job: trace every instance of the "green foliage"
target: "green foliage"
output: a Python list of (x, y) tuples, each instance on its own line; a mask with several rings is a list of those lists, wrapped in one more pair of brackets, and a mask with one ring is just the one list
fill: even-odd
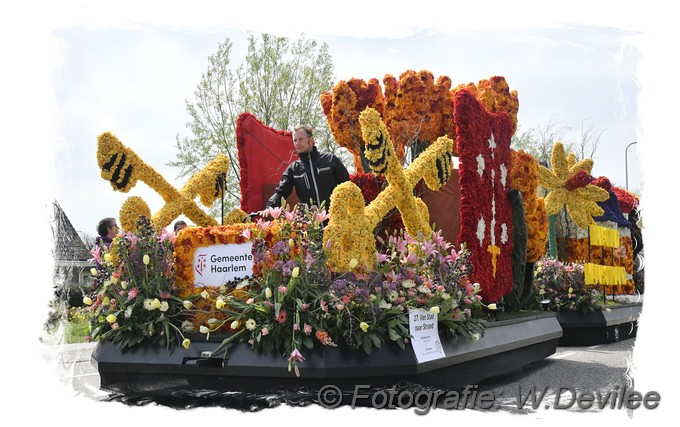
[(315, 131), (314, 135), (320, 150), (334, 153), (349, 162), (348, 154), (334, 143), (319, 101), (319, 94), (332, 88), (333, 66), (327, 45), (303, 37), (292, 43), (288, 38), (262, 34), (259, 39), (250, 33), (247, 54), (242, 63), (234, 70), (231, 65), (232, 42), (228, 39), (219, 45), (217, 52), (208, 58), (208, 66), (194, 92), (194, 103), (187, 101), (186, 107), (191, 119), (187, 126), (192, 135), (187, 137), (177, 136), (177, 160), (168, 164), (181, 168), (181, 176), (192, 175), (200, 170), (219, 153), (227, 154), (231, 162), (227, 177), (225, 207), (226, 211), (238, 206), (241, 197), (239, 185), (240, 176), (235, 134), (237, 118), (244, 112), (251, 112), (266, 125), (277, 129), (288, 130), (300, 123), (310, 125)]

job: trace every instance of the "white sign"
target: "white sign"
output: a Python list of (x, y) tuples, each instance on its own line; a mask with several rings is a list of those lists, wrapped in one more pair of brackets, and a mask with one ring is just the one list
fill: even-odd
[(412, 345), (419, 364), (420, 363), (444, 357), (446, 356), (440, 341), (438, 330), (438, 315), (422, 309), (409, 309), (409, 325)]
[(194, 277), (194, 286), (203, 286), (218, 287), (227, 282), (240, 278), (253, 275), (252, 241), (241, 244), (227, 244), (213, 245), (205, 247), (196, 247), (193, 261)]

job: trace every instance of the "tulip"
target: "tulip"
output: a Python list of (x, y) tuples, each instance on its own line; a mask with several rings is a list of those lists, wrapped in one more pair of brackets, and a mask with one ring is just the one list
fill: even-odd
[(292, 275), (293, 278), (295, 278), (299, 276), (300, 268), (296, 266), (292, 271), (291, 275)]
[(104, 256), (104, 260), (105, 262), (110, 263), (112, 258), (111, 254), (110, 253), (106, 253)]
[(189, 349), (191, 342), (189, 339), (185, 338), (182, 343), (182, 345), (185, 349)]
[(151, 306), (153, 309), (157, 309), (160, 308), (161, 304), (160, 300), (157, 298), (156, 298), (151, 302)]
[(209, 298), (209, 293), (205, 290), (203, 291), (202, 291), (200, 295), (201, 295), (202, 298), (207, 299)]
[(295, 246), (295, 243), (293, 239), (291, 237), (288, 241), (288, 245), (291, 249), (292, 248)]
[(497, 309), (497, 305), (494, 303), (490, 304), (486, 307), (490, 310), (495, 310)]
[(240, 326), (240, 323), (237, 319), (230, 324), (230, 328), (233, 330), (237, 330)]
[(83, 303), (87, 305), (92, 305), (93, 303), (92, 299), (91, 298), (86, 296), (86, 297), (83, 298)]
[(193, 308), (193, 303), (191, 301), (187, 300), (186, 300), (182, 302), (184, 303), (183, 304), (185, 308), (185, 309), (189, 310)]
[(110, 314), (106, 317), (106, 321), (111, 324), (115, 323), (117, 319), (117, 318), (114, 314)]
[(199, 328), (199, 332), (205, 334), (209, 333), (210, 332), (209, 328), (203, 325), (202, 324)]
[(430, 313), (434, 314), (438, 314), (440, 311), (440, 307), (438, 306), (434, 306), (429, 309)]
[(127, 289), (127, 282), (125, 281), (121, 281), (120, 283), (121, 287), (123, 290)]
[(98, 274), (98, 270), (97, 269), (93, 267), (90, 271), (93, 276), (96, 276)]
[(359, 263), (357, 259), (353, 258), (349, 263), (349, 265), (350, 269), (354, 269), (358, 264)]
[(150, 258), (148, 254), (145, 254), (143, 257), (143, 261), (144, 265), (148, 265), (150, 262)]
[(266, 288), (265, 291), (265, 297), (267, 298), (271, 298), (272, 296), (272, 292), (270, 288)]
[(361, 322), (360, 325), (359, 325), (363, 332), (367, 332), (369, 327), (369, 325), (365, 322)]
[(217, 309), (221, 309), (225, 304), (223, 300), (220, 298), (218, 298), (215, 304)]

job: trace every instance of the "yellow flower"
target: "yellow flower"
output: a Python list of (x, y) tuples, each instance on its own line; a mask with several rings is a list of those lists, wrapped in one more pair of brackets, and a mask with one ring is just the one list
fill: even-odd
[(218, 298), (215, 304), (217, 309), (221, 309), (225, 304), (222, 298)]
[(110, 253), (106, 253), (104, 256), (104, 260), (105, 262), (110, 263), (112, 258), (111, 254)]
[(153, 309), (157, 309), (161, 307), (161, 303), (158, 298), (156, 298), (151, 302), (151, 306)]
[(109, 297), (105, 297), (102, 301), (102, 305), (107, 306), (110, 304), (110, 299)]
[(203, 325), (202, 324), (199, 328), (199, 332), (205, 334), (209, 333), (210, 331), (211, 330), (207, 327)]
[(237, 320), (236, 320), (231, 323), (230, 328), (233, 330), (237, 330), (240, 326), (240, 322)]
[(148, 254), (145, 254), (143, 257), (143, 262), (146, 266), (147, 265), (150, 263), (150, 258)]
[(359, 326), (363, 332), (367, 332), (369, 328), (369, 325), (365, 322), (361, 322)]
[(494, 303), (490, 304), (486, 307), (490, 310), (495, 310), (497, 309), (497, 305)]
[(299, 276), (300, 268), (296, 266), (292, 271), (291, 275), (292, 275), (293, 278), (295, 278)]
[(553, 148), (551, 160), (552, 166), (552, 171), (543, 166), (539, 165), (539, 184), (551, 190), (545, 198), (545, 208), (548, 216), (555, 215), (566, 205), (567, 212), (576, 225), (581, 228), (587, 228), (589, 224), (594, 222), (592, 216), (600, 216), (604, 214), (603, 209), (598, 206), (596, 202), (603, 202), (609, 199), (609, 193), (600, 187), (590, 184), (569, 189), (567, 183), (571, 179), (575, 177), (577, 173), (583, 171), (589, 174), (592, 169), (593, 163), (592, 159), (585, 159), (576, 163), (573, 153), (567, 157), (562, 143), (556, 143)]
[(430, 308), (429, 311), (434, 314), (438, 314), (440, 311), (440, 307), (438, 306), (434, 306)]
[(110, 314), (106, 317), (106, 321), (111, 324), (116, 322), (117, 318), (114, 314)]
[(121, 287), (123, 290), (127, 289), (127, 282), (125, 281), (121, 281), (120, 283)]
[(209, 295), (208, 291), (204, 290), (205, 291), (202, 291), (200, 295), (201, 295), (201, 297), (205, 299), (209, 299)]
[(358, 264), (358, 260), (356, 258), (352, 258), (349, 263), (349, 267), (350, 269), (354, 269)]
[(186, 300), (184, 301), (183, 302), (183, 306), (188, 310), (192, 309), (194, 305), (193, 304), (191, 301), (187, 300)]
[(295, 246), (295, 243), (293, 239), (291, 237), (288, 241), (288, 246), (292, 248)]
[(270, 298), (272, 297), (272, 293), (271, 289), (267, 287), (265, 290), (265, 296), (266, 298)]
[(185, 338), (182, 342), (182, 346), (186, 349), (189, 349), (191, 342), (189, 339)]
[(167, 301), (163, 301), (159, 303), (161, 304), (160, 305), (159, 310), (162, 312), (166, 312), (169, 308), (169, 304)]
[(93, 303), (92, 299), (91, 298), (86, 296), (86, 297), (83, 298), (83, 303), (87, 305), (92, 305)]
[(98, 274), (98, 270), (97, 269), (93, 267), (90, 271), (93, 276), (96, 276)]

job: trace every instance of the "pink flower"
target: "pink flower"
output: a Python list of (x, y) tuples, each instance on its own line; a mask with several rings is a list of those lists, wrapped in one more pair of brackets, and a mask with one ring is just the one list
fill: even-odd
[(433, 243), (429, 242), (424, 242), (421, 247), (424, 252), (424, 254), (428, 256), (434, 254), (436, 246)]
[(281, 310), (277, 318), (277, 321), (281, 324), (285, 323), (287, 316), (287, 314), (285, 310)]
[(171, 294), (167, 292), (161, 292), (159, 296), (162, 299), (167, 299), (171, 298)]
[(389, 260), (389, 256), (385, 254), (377, 253), (376, 254), (376, 262), (379, 263), (384, 262)]
[(254, 301), (254, 298), (249, 298), (246, 302), (247, 305), (251, 305)]
[(115, 330), (119, 328), (119, 324), (116, 322), (112, 324), (111, 327), (114, 331)]
[(282, 294), (287, 292), (287, 287), (283, 286), (279, 286), (278, 288), (278, 292)]
[(321, 300), (320, 305), (322, 309), (322, 311), (327, 312), (328, 312), (328, 308), (324, 300)]
[(99, 245), (95, 245), (95, 249), (94, 247), (90, 252), (90, 253), (93, 257), (90, 261), (94, 260), (100, 265), (102, 264), (101, 255), (101, 249)]
[(264, 327), (261, 330), (261, 335), (264, 336), (268, 335), (269, 331), (268, 332), (268, 328)]
[(299, 326), (297, 323), (293, 325), (293, 329), (294, 331), (298, 331), (299, 330)]
[(290, 356), (288, 360), (291, 361), (293, 361), (293, 363), (303, 362), (305, 360), (303, 356), (301, 354), (297, 349), (294, 349)]
[(270, 224), (270, 221), (264, 221), (261, 218), (257, 221), (256, 225), (259, 229), (264, 230), (266, 230)]
[(282, 210), (281, 207), (271, 207), (267, 209), (268, 213), (269, 216), (275, 219), (279, 218), (280, 215)]
[(309, 303), (304, 303), (301, 305), (301, 309), (304, 311), (308, 309), (310, 305)]
[(138, 288), (132, 288), (128, 293), (128, 300), (130, 301), (137, 297), (139, 290)]
[(472, 304), (472, 301), (470, 299), (466, 298), (464, 298), (463, 301), (464, 303), (470, 305), (468, 304)]
[(292, 222), (295, 220), (296, 216), (297, 215), (293, 212), (288, 211), (284, 211), (284, 216), (287, 221)]
[(245, 228), (241, 234), (241, 236), (242, 236), (247, 239), (251, 239), (251, 230), (249, 228)]
[(325, 210), (321, 210), (320, 212), (315, 213), (314, 218), (315, 221), (319, 223), (321, 223), (330, 218), (330, 214), (328, 214)]
[(303, 332), (308, 335), (312, 332), (312, 328), (311, 325), (305, 323), (303, 327)]

